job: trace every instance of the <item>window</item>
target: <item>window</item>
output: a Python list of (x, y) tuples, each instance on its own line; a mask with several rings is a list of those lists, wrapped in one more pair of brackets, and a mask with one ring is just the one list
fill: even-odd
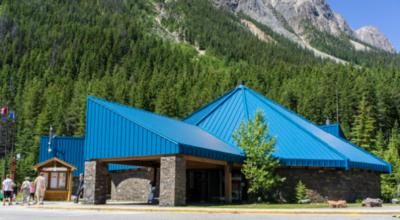
[(65, 172), (50, 172), (50, 177), (48, 187), (49, 185), (49, 189), (66, 189), (66, 184), (67, 176)]

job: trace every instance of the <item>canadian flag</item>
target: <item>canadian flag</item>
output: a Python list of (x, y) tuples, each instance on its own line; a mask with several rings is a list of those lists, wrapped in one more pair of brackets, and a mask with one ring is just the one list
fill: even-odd
[(4, 108), (3, 106), (0, 110), (0, 114), (2, 115), (4, 115), (8, 114), (8, 108), (6, 105)]

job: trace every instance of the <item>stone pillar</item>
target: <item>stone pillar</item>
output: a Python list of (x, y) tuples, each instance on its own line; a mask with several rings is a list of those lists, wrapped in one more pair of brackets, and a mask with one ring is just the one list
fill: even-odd
[(232, 178), (231, 165), (228, 164), (224, 166), (224, 177), (225, 189), (225, 202), (227, 203), (231, 203), (232, 201)]
[(160, 174), (160, 185), (159, 206), (177, 206), (186, 204), (186, 162), (185, 158), (174, 156), (169, 156), (167, 157), (161, 157)]
[(85, 168), (84, 179), (85, 183), (84, 196), (85, 202), (88, 204), (106, 204), (106, 196), (107, 194), (109, 181), (107, 165), (101, 162), (97, 161), (85, 161)]

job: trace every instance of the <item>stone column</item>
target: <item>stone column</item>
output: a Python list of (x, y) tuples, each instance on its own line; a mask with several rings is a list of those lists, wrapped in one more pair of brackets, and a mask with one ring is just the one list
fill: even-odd
[(84, 179), (85, 183), (84, 196), (85, 202), (88, 204), (106, 204), (106, 198), (108, 187), (109, 180), (108, 179), (108, 170), (107, 165), (101, 162), (97, 161), (85, 161), (85, 168)]
[(185, 158), (174, 156), (169, 156), (167, 157), (161, 157), (160, 174), (160, 189), (159, 202), (160, 206), (177, 206), (186, 204), (186, 162)]

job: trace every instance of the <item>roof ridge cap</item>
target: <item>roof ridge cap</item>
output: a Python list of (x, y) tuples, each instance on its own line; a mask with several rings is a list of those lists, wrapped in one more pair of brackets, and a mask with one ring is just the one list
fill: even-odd
[[(346, 170), (348, 167), (348, 163), (350, 159), (346, 156), (331, 146), (325, 141), (320, 138), (311, 132), (305, 129), (296, 122), (276, 109), (277, 108), (259, 97), (261, 95), (256, 92), (250, 89), (249, 88), (249, 92), (254, 93), (256, 98), (258, 99), (272, 108), (276, 112), (292, 122), (295, 125), (302, 130), (309, 134), (315, 138), (325, 146), (336, 154), (344, 159), (345, 159), (346, 166)], [(283, 108), (291, 114), (298, 116), (300, 118), (308, 123), (309, 123), (315, 126), (319, 129), (318, 126), (314, 125), (314, 124), (309, 122), (305, 119), (292, 111), (286, 108), (282, 107)], [(279, 107), (281, 106), (277, 103), (273, 101), (268, 98), (263, 96), (263, 98), (272, 103), (279, 106)]]
[(237, 87), (240, 88), (242, 91), (242, 99), (245, 111), (245, 116), (246, 114), (247, 121), (249, 121), (249, 114), (248, 110), (247, 101), (245, 93), (246, 87), (244, 85), (241, 85)]
[(195, 125), (197, 125), (200, 123), (212, 113), (227, 100), (234, 94), (237, 93), (235, 92), (239, 89), (237, 86), (236, 88), (231, 90), (220, 97), (219, 98), (204, 106), (198, 110), (194, 112), (189, 116), (183, 119), (183, 121), (186, 120), (186, 119), (207, 107), (216, 102), (220, 99), (222, 99), (222, 101), (217, 105), (213, 108), (206, 114), (198, 120), (196, 121)]

